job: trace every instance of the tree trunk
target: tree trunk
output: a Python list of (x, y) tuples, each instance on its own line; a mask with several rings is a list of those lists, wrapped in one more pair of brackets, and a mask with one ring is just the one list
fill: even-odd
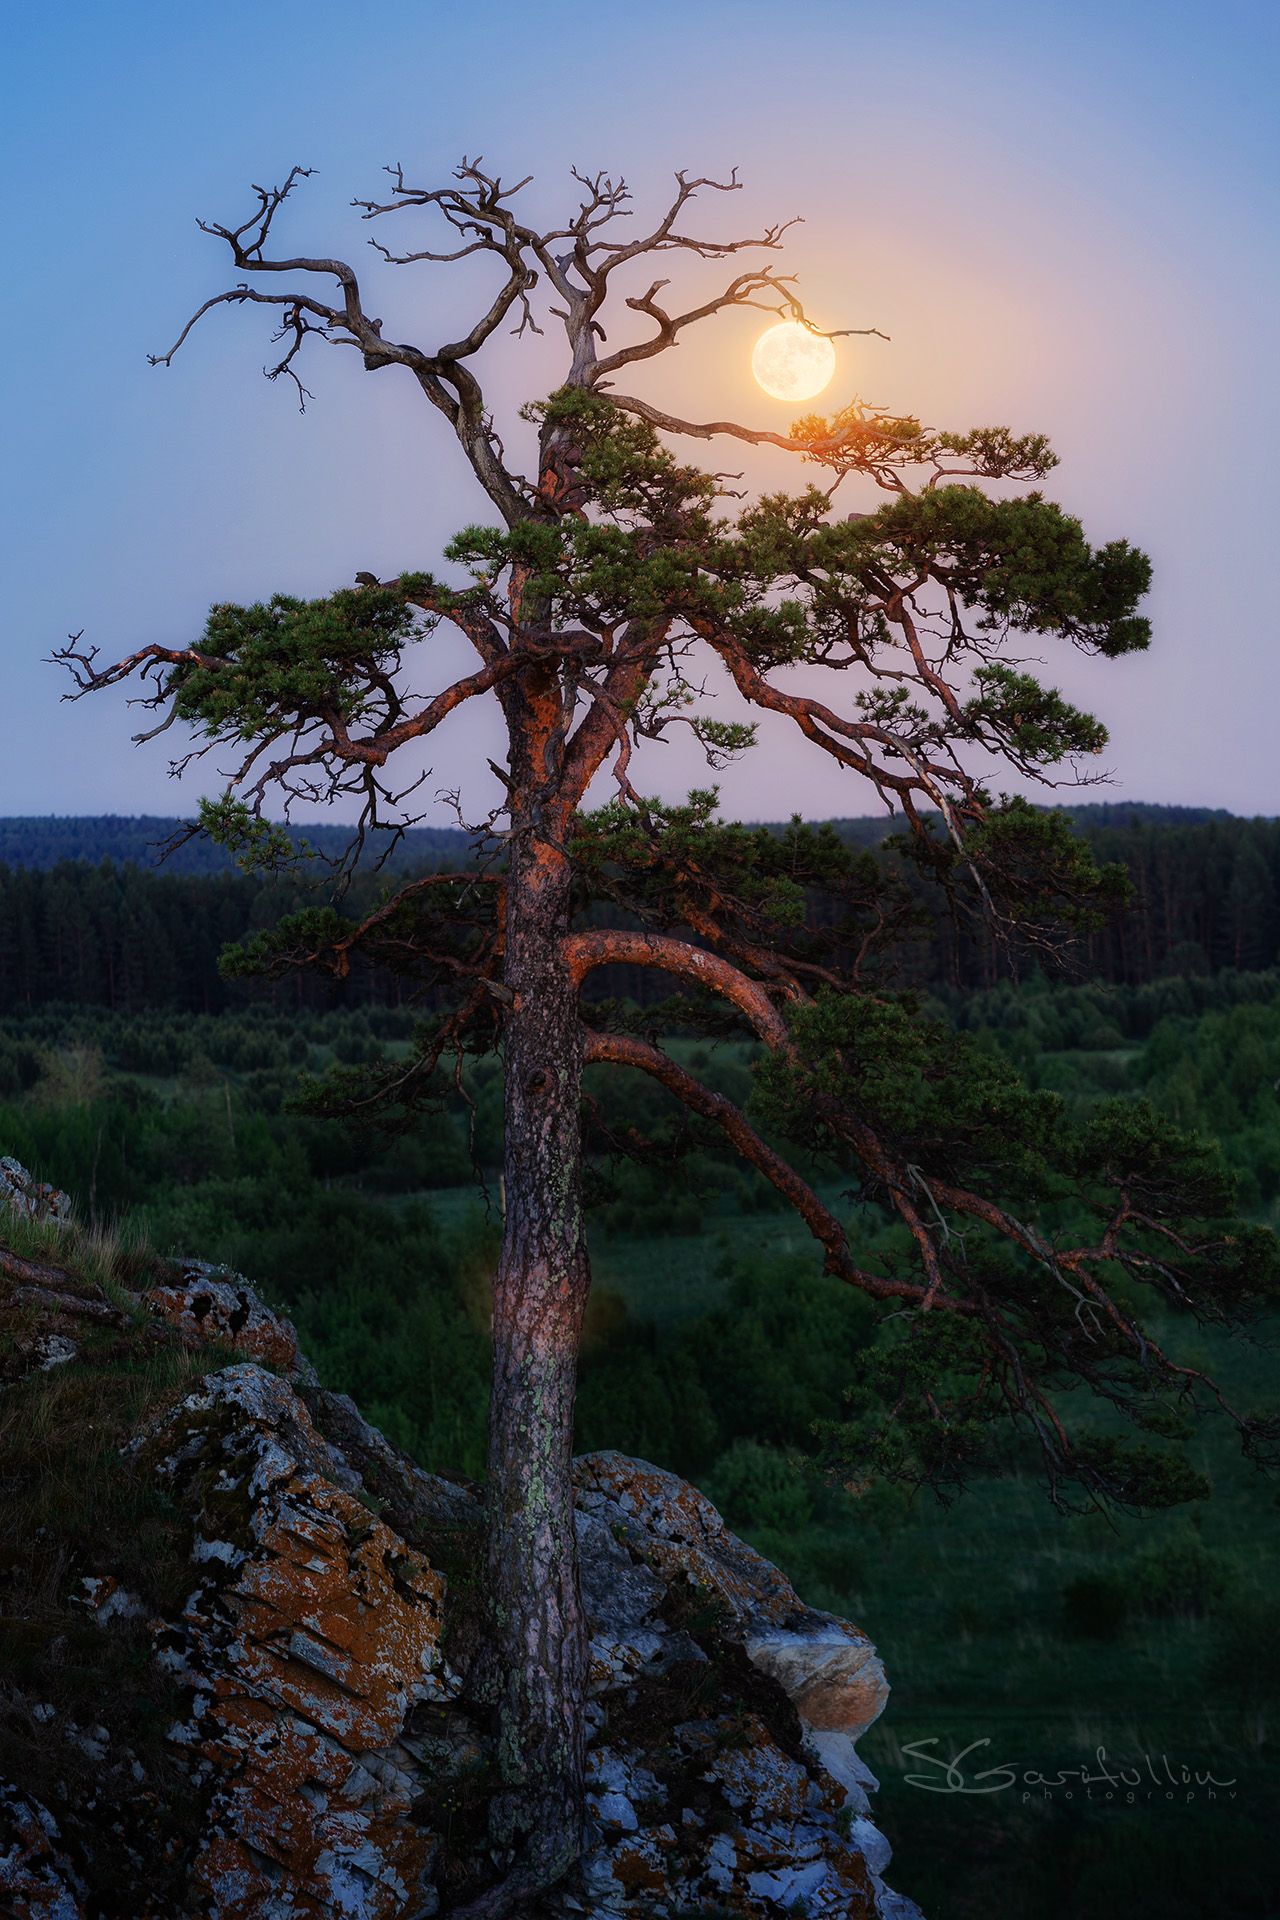
[(488, 1606), (499, 1723), (500, 1790), (490, 1812), (495, 1843), (519, 1849), (511, 1879), (465, 1911), (479, 1916), (507, 1912), (519, 1897), (557, 1880), (580, 1854), (587, 1643), (577, 1579), (571, 1472), (576, 1364), (589, 1275), (580, 1204), (580, 1090), (582, 1055), (575, 986), (559, 954), (570, 920), (570, 871), (562, 851), (539, 835), (536, 807), (531, 818), (517, 810), (509, 876), (505, 979), (514, 996), (504, 1030), (506, 1223), (493, 1297), (493, 1376), (488, 1449)]

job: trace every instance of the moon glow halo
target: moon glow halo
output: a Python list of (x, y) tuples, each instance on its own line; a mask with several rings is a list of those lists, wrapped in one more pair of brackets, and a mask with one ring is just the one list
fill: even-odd
[(759, 386), (773, 398), (791, 403), (816, 397), (828, 385), (835, 371), (836, 355), (830, 339), (814, 333), (798, 322), (788, 321), (771, 326), (758, 339), (752, 352), (752, 371)]

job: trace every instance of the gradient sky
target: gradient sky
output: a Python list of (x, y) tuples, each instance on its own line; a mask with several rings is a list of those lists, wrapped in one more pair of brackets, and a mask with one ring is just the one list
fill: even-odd
[[(168, 372), (146, 366), (205, 295), (229, 284), (221, 246), (197, 234), (193, 216), (244, 218), (248, 181), (278, 181), (295, 160), (317, 168), (279, 230), (292, 251), (343, 253), (360, 265), (389, 335), (431, 346), (477, 304), (478, 283), (445, 266), (376, 271), (350, 197), (378, 195), (384, 161), (436, 185), (465, 150), (512, 176), (534, 171), (527, 204), (556, 222), (570, 211), (568, 165), (626, 173), (642, 209), (659, 207), (672, 168), (743, 173), (745, 192), (705, 206), (703, 226), (725, 235), (803, 212), (785, 259), (819, 325), (878, 325), (893, 341), (846, 341), (828, 404), (850, 391), (946, 426), (998, 423), (1049, 432), (1064, 460), (1048, 485), (1099, 540), (1125, 534), (1154, 556), (1153, 651), (1119, 663), (1052, 657), (1047, 676), (1109, 722), (1114, 785), (1095, 794), (1279, 812), (1275, 439), (1280, 8), (1269, 4), (907, 0), (892, 9), (855, 0), (513, 5), (494, 0), (353, 8), (316, 0), (190, 7), (117, 0), (12, 17), (2, 134), (10, 232), (5, 280), (7, 626), (0, 750), (0, 813), (179, 812), (217, 784), (212, 767), (177, 785), (165, 774), (173, 735), (135, 750), (122, 697), (60, 705), (61, 680), (40, 658), (74, 628), (112, 656), (143, 643), (194, 640), (211, 601), (329, 590), (356, 572), (433, 566), (450, 531), (486, 510), (444, 425), (399, 369), (365, 376), (354, 357), (313, 343), (308, 414), (260, 377), (269, 331), (255, 312), (213, 315)], [(635, 389), (682, 410), (784, 429), (793, 413), (753, 388), (747, 362), (764, 315), (732, 314), (635, 378)], [(873, 812), (874, 795), (788, 732), (765, 732), (762, 749), (719, 779), (727, 812), (748, 818)], [(428, 791), (459, 785), (473, 816), (491, 801), (483, 761), (499, 744), (491, 719), (471, 711), (434, 739)], [(479, 367), (501, 409), (557, 383), (556, 345), (498, 337)], [(671, 799), (707, 774), (676, 746), (651, 751), (638, 784)], [(798, 485), (807, 474), (786, 454), (750, 458), (723, 441), (708, 451), (758, 484)], [(684, 286), (713, 290), (724, 269), (692, 262)]]

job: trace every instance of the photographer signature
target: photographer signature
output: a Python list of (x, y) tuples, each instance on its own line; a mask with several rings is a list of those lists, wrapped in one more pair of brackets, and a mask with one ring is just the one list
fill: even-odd
[(1210, 1772), (1193, 1769), (1182, 1763), (1171, 1764), (1167, 1755), (1142, 1755), (1138, 1764), (1108, 1763), (1106, 1747), (1098, 1746), (1093, 1761), (1078, 1768), (1063, 1768), (1050, 1775), (1004, 1762), (966, 1771), (964, 1762), (992, 1744), (989, 1738), (976, 1739), (950, 1757), (926, 1750), (940, 1746), (937, 1737), (903, 1744), (902, 1751), (913, 1762), (932, 1771), (904, 1775), (906, 1784), (928, 1791), (949, 1794), (961, 1793), (978, 1794), (998, 1792), (1012, 1787), (1039, 1788), (1103, 1786), (1118, 1790), (1150, 1785), (1160, 1789), (1187, 1787), (1231, 1788), (1236, 1779), (1219, 1779)]

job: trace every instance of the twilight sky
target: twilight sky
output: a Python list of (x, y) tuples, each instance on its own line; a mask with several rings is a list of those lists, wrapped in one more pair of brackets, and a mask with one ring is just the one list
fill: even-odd
[[(61, 679), (41, 658), (73, 628), (112, 656), (152, 640), (180, 646), (196, 638), (210, 601), (329, 590), (362, 570), (436, 566), (443, 539), (469, 518), (492, 518), (444, 424), (399, 369), (364, 375), (355, 357), (312, 343), (305, 418), (286, 387), (261, 380), (269, 329), (253, 311), (212, 315), (168, 372), (146, 365), (205, 296), (230, 284), (222, 246), (196, 232), (196, 214), (235, 224), (249, 212), (248, 181), (277, 182), (295, 160), (316, 168), (278, 227), (290, 250), (353, 258), (390, 336), (430, 347), (480, 310), (481, 283), (463, 267), (378, 268), (350, 197), (381, 197), (387, 160), (436, 185), (465, 150), (512, 177), (535, 172), (527, 207), (556, 223), (572, 210), (568, 165), (626, 173), (642, 214), (660, 207), (674, 166), (719, 175), (738, 164), (747, 190), (704, 203), (701, 230), (730, 236), (802, 212), (784, 258), (820, 326), (880, 326), (893, 341), (845, 341), (825, 407), (852, 393), (951, 427), (996, 423), (1049, 432), (1063, 459), (1047, 485), (1099, 541), (1125, 534), (1154, 556), (1153, 650), (1118, 663), (1051, 657), (1047, 676), (1109, 723), (1114, 784), (1094, 794), (1279, 812), (1276, 487), (1280, 11), (1271, 0), (913, 0), (892, 8), (851, 0), (610, 3), (390, 0), (368, 11), (317, 0), (211, 6), (76, 1), (14, 18), (0, 134), (9, 213), (5, 303), (7, 604), (0, 738), (0, 813), (182, 812), (219, 783), (210, 764), (178, 785), (166, 776), (174, 734), (136, 750), (121, 696), (60, 705)], [(674, 411), (784, 430), (795, 413), (753, 387), (748, 356), (766, 316), (743, 312), (708, 324), (630, 383)], [(726, 811), (746, 818), (874, 812), (874, 794), (785, 731), (765, 732), (758, 752), (719, 778)], [(427, 792), (459, 785), (472, 818), (492, 801), (484, 762), (499, 740), (479, 701), (433, 739)], [(477, 367), (500, 413), (557, 384), (556, 340), (491, 342)], [(804, 484), (799, 462), (712, 442), (692, 451), (770, 488)], [(708, 778), (698, 759), (675, 746), (651, 749), (637, 784), (670, 799)], [(678, 289), (717, 291), (725, 268), (675, 258)]]

